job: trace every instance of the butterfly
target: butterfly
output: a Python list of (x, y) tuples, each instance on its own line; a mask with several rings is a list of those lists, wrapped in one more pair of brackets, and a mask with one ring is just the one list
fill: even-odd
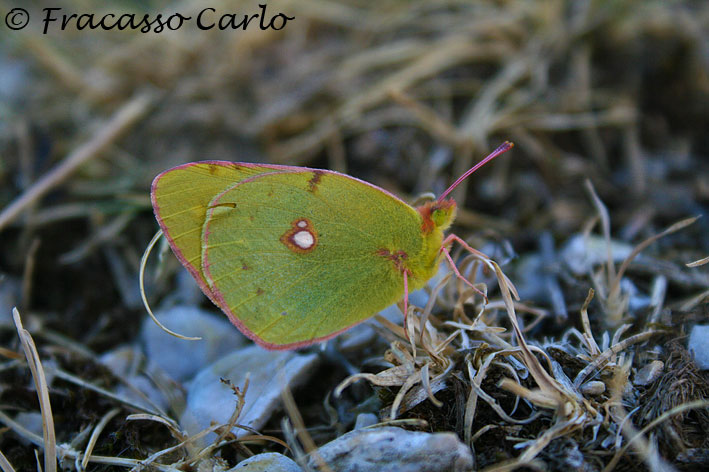
[(151, 199), (156, 219), (174, 254), (194, 278), (207, 297), (223, 310), (233, 324), (248, 337), (267, 349), (294, 349), (329, 339), (403, 298), (407, 308), (409, 292), (421, 288), (435, 275), (442, 260), (447, 260), (458, 277), (470, 284), (458, 271), (449, 253), (450, 244), (457, 242), (470, 252), (478, 253), (455, 234), (444, 235), (456, 217), (456, 202), (447, 196), (463, 180), (483, 165), (513, 147), (512, 143), (505, 142), (457, 180), (438, 198), (413, 207), (391, 193), (367, 182), (335, 171), (290, 166), (222, 161), (191, 162), (162, 172), (152, 182)]

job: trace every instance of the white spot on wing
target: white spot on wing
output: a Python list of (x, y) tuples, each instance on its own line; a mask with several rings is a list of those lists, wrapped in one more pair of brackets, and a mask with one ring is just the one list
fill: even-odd
[(293, 241), (296, 245), (302, 249), (308, 249), (312, 247), (315, 242), (313, 235), (308, 231), (300, 231), (295, 233), (293, 237)]
[(303, 220), (301, 220), (297, 222), (297, 226), (301, 228), (306, 228), (307, 226), (307, 221)]

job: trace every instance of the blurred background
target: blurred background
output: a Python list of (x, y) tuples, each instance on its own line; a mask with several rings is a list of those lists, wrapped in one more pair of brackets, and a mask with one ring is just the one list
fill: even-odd
[[(0, 241), (0, 318), (4, 318), (3, 345), (16, 348), (9, 310), (17, 305), (27, 325), (51, 333), (37, 341), (45, 350), (64, 339), (81, 345), (99, 354), (136, 338), (145, 314), (136, 285), (140, 255), (157, 228), (148, 199), (151, 180), (158, 172), (185, 162), (210, 159), (288, 164), (334, 169), (366, 180), (411, 200), (423, 192), (440, 193), (460, 174), (506, 139), (516, 147), (468, 179), (454, 194), (462, 210), (454, 230), (508, 265), (504, 269), (527, 300), (552, 313), (537, 336), (552, 335), (578, 323), (578, 312), (592, 280), (585, 274), (560, 280), (563, 304), (535, 284), (542, 276), (523, 265), (532, 256), (548, 255), (588, 229), (598, 212), (585, 182), (589, 181), (609, 212), (610, 234), (619, 244), (634, 245), (681, 219), (706, 213), (709, 202), (709, 29), (709, 3), (701, 1), (492, 1), (422, 0), (332, 1), (324, 0), (256, 1), (119, 1), (64, 0), (29, 2), (0, 1), (0, 14), (18, 28), (17, 7), (25, 8), (30, 24), (19, 30), (0, 23)], [(705, 219), (654, 244), (633, 268), (635, 293), (647, 300), (657, 276), (666, 278), (667, 306), (679, 306), (709, 289), (706, 267), (689, 269), (683, 264), (709, 256), (709, 220)], [(177, 28), (146, 32), (78, 28), (78, 18), (61, 29), (62, 14), (135, 14), (192, 17)], [(177, 264), (168, 261), (159, 281), (149, 285), (151, 301), (175, 295)], [(206, 7), (205, 22), (242, 21), (244, 15), (260, 15), (246, 27), (200, 30), (195, 19)], [(708, 320), (706, 304), (694, 303), (681, 319)], [(0, 391), (0, 402), (30, 408), (33, 394), (18, 403)], [(13, 439), (2, 439), (4, 449), (16, 447)], [(57, 21), (44, 22), (50, 7)]]

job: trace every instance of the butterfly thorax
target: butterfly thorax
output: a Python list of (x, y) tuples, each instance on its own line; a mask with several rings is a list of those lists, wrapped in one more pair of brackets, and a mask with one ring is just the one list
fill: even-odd
[(424, 203), (416, 208), (421, 217), (421, 233), (423, 240), (422, 252), (417, 256), (406, 261), (406, 267), (410, 274), (410, 284), (412, 291), (422, 287), (437, 272), (441, 257), (441, 249), (444, 238), (444, 231), (451, 226), (456, 214), (456, 202), (450, 199), (439, 201), (432, 201)]

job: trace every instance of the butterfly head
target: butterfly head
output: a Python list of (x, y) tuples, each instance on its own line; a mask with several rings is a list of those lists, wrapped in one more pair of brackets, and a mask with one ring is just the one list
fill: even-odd
[(450, 227), (455, 218), (456, 212), (456, 202), (452, 199), (444, 199), (442, 200), (436, 200), (427, 202), (417, 207), (417, 209), (422, 218), (422, 231), (426, 234), (436, 229), (443, 231)]

